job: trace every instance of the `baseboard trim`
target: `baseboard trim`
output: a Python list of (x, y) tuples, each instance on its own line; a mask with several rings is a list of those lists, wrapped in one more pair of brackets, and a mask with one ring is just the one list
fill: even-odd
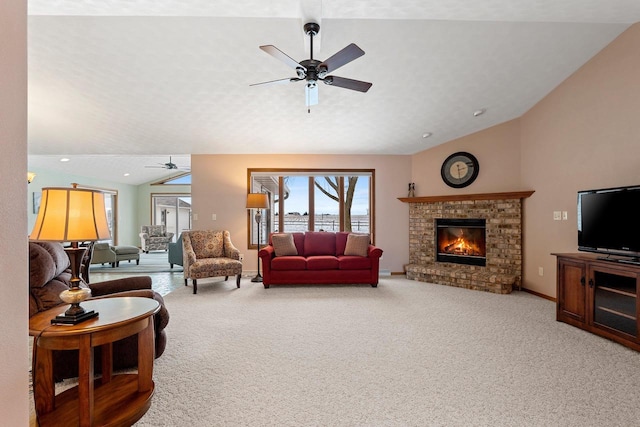
[(556, 298), (537, 292), (526, 288), (522, 288), (521, 290), (523, 291), (542, 298), (553, 302), (557, 302)]

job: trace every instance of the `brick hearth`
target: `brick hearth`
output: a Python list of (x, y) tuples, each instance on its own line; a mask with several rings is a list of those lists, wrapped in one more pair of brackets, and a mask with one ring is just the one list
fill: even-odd
[[(409, 238), (410, 262), (406, 269), (407, 279), (505, 294), (511, 292), (514, 286), (519, 286), (522, 274), (522, 199), (531, 195), (533, 191), (522, 192), (428, 197), (403, 198), (399, 200), (409, 203)], [(486, 220), (486, 239), (487, 245), (486, 266), (470, 266), (445, 262), (436, 262), (435, 220), (439, 218), (477, 218)]]

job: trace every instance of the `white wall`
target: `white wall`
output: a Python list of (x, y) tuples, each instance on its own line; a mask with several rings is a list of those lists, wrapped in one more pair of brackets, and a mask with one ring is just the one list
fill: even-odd
[(2, 341), (0, 348), (0, 417), (2, 425), (13, 426), (27, 426), (29, 421), (28, 368), (28, 257), (26, 205), (27, 191), (27, 41), (27, 2), (23, 0), (1, 0), (0, 5), (0, 145), (2, 149), (0, 160), (1, 179), (0, 184), (0, 218), (0, 234), (2, 238), (2, 249), (0, 259), (0, 275), (3, 292), (0, 301), (0, 311), (4, 321), (0, 323), (0, 334)]

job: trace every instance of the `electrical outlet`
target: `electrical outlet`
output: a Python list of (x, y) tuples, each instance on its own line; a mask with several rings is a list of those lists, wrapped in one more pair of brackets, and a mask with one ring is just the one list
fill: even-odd
[(197, 213), (193, 213), (193, 220), (196, 221), (198, 220), (198, 215)]
[(212, 219), (213, 221), (217, 220), (217, 216), (214, 212), (214, 214), (212, 214)]
[(539, 267), (538, 272), (539, 276), (543, 276), (543, 267)]
[(568, 220), (568, 212), (566, 211), (562, 211), (562, 220)]
[(239, 260), (242, 262), (244, 258), (244, 254), (239, 254)]

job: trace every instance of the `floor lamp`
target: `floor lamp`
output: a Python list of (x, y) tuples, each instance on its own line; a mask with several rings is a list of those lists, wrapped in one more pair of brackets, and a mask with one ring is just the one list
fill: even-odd
[(72, 188), (43, 188), (40, 206), (34, 227), (29, 239), (33, 241), (70, 242), (70, 246), (65, 248), (70, 260), (70, 267), (72, 275), (70, 281), (72, 287), (60, 293), (60, 298), (63, 302), (71, 304), (68, 310), (50, 321), (55, 324), (76, 324), (97, 316), (97, 312), (84, 310), (80, 303), (90, 296), (91, 292), (88, 287), (81, 287), (80, 269), (87, 247), (79, 247), (79, 242), (83, 242), (110, 239), (110, 232), (107, 221), (104, 194), (100, 191), (78, 188), (75, 183)]
[(257, 250), (258, 254), (257, 261), (257, 275), (250, 281), (255, 282), (262, 282), (262, 277), (260, 273), (259, 255), (261, 240), (261, 231), (262, 213), (262, 209), (269, 208), (269, 204), (268, 195), (264, 193), (249, 193), (247, 196), (247, 200), (246, 209), (256, 209), (255, 220), (257, 224), (258, 232), (258, 239)]

